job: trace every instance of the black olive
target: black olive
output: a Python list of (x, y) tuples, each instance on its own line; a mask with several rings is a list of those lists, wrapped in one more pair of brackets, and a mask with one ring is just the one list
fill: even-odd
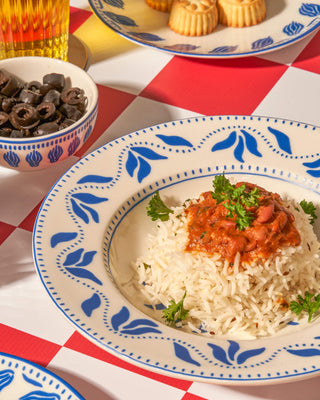
[(45, 120), (54, 118), (56, 114), (56, 108), (54, 104), (50, 102), (43, 102), (37, 106), (36, 109), (38, 112), (40, 116), (40, 119)]
[(54, 88), (60, 91), (64, 88), (65, 84), (65, 78), (63, 74), (53, 73), (52, 73), (45, 75), (43, 78), (43, 84), (48, 84), (52, 86)]
[(82, 117), (83, 113), (80, 111), (79, 111), (77, 107), (69, 104), (63, 104), (59, 109), (67, 118), (72, 119), (77, 121), (78, 120)]
[(0, 125), (1, 127), (7, 123), (9, 119), (9, 115), (5, 112), (4, 111), (0, 111)]
[(9, 118), (12, 125), (17, 129), (22, 129), (29, 130), (33, 128), (38, 125), (40, 121), (40, 117), (38, 112), (33, 106), (29, 104), (19, 103), (13, 107), (11, 113), (9, 114)]
[(61, 96), (60, 92), (54, 89), (52, 89), (43, 97), (43, 101), (46, 102), (50, 102), (54, 104), (57, 108), (59, 106), (61, 102), (60, 98)]
[(4, 98), (2, 101), (2, 110), (7, 113), (9, 113), (14, 105), (16, 104), (16, 99), (14, 98)]
[(83, 102), (85, 97), (84, 95), (84, 91), (83, 90), (76, 87), (73, 88), (62, 90), (61, 96), (61, 100), (65, 103), (73, 105), (76, 105)]
[(42, 99), (42, 95), (33, 91), (26, 89), (22, 89), (19, 96), (19, 100), (22, 102), (30, 104), (38, 104), (40, 103)]
[(10, 134), (10, 137), (13, 138), (20, 138), (25, 137), (25, 135), (23, 131), (19, 130), (12, 130)]
[(34, 132), (34, 136), (41, 136), (56, 132), (59, 130), (59, 126), (57, 123), (53, 122), (46, 122), (48, 123), (44, 123), (38, 126), (36, 130)]
[(66, 118), (65, 118), (61, 124), (60, 123), (59, 130), (60, 130), (64, 129), (74, 124), (76, 121), (72, 119)]

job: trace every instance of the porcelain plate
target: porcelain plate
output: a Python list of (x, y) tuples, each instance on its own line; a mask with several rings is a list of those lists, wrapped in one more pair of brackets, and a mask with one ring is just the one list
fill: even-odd
[(211, 34), (198, 37), (190, 37), (177, 34), (168, 27), (169, 14), (152, 9), (142, 0), (88, 0), (94, 13), (101, 19), (103, 23), (122, 36), (140, 45), (167, 52), (171, 54), (195, 57), (216, 58), (231, 58), (262, 54), (288, 46), (304, 38), (318, 28), (320, 23), (320, 1), (278, 0), (266, 0), (267, 15), (264, 21), (257, 25), (245, 28), (232, 28), (223, 26), (219, 24)]
[[(155, 224), (146, 214), (146, 204), (157, 189), (160, 194), (181, 204), (185, 199), (195, 197), (205, 190), (210, 190), (214, 176), (223, 173), (238, 180), (251, 181), (280, 194), (287, 194), (298, 200), (307, 199), (318, 206), (320, 202), (320, 128), (293, 121), (251, 116), (210, 116), (173, 121), (134, 132), (104, 145), (80, 160), (61, 177), (48, 194), (38, 213), (33, 235), (33, 251), (36, 269), (47, 292), (56, 306), (77, 330), (94, 343), (122, 358), (141, 367), (178, 378), (228, 384), (261, 384), (310, 377), (320, 373), (319, 359), (320, 349), (319, 322), (290, 324), (273, 337), (249, 340), (239, 338), (211, 337), (186, 332), (167, 326), (158, 316), (158, 311), (141, 302), (137, 293), (132, 291), (129, 284), (132, 274), (130, 264), (146, 247), (146, 236)], [(318, 235), (319, 222), (314, 226)]]

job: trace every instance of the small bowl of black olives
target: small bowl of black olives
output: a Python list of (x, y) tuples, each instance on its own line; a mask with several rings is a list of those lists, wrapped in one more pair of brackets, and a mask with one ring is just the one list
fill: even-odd
[(96, 84), (87, 72), (72, 64), (57, 59), (42, 57), (16, 57), (0, 61), (0, 165), (6, 167), (21, 171), (32, 171), (46, 168), (62, 161), (79, 151), (89, 137), (94, 127), (97, 115), (98, 99), (98, 92)]

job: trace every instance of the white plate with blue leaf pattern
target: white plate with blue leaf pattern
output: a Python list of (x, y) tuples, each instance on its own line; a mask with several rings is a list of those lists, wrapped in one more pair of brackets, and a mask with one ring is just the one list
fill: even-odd
[[(136, 288), (131, 285), (132, 271), (130, 264), (146, 248), (146, 236), (156, 224), (147, 217), (145, 207), (156, 189), (165, 197), (179, 203), (211, 188), (214, 176), (223, 173), (236, 179), (251, 181), (281, 194), (287, 194), (298, 200), (307, 199), (320, 207), (320, 128), (293, 121), (253, 116), (210, 116), (174, 121), (154, 126), (129, 134), (104, 145), (80, 160), (65, 173), (49, 192), (38, 213), (33, 235), (33, 251), (36, 268), (45, 288), (55, 305), (80, 333), (97, 345), (127, 361), (153, 371), (179, 378), (213, 383), (254, 385), (280, 382), (311, 377), (320, 373), (320, 347), (319, 322), (306, 323), (304, 319), (297, 323), (289, 323), (275, 336), (249, 340), (242, 337), (214, 337), (190, 333), (167, 326), (159, 315), (160, 310), (145, 303)], [(319, 223), (314, 226), (318, 235)]]
[(23, 400), (86, 400), (67, 383), (55, 374), (48, 370), (32, 362), (10, 354), (0, 353), (0, 400), (18, 399)]
[(223, 26), (219, 24), (211, 34), (199, 37), (190, 37), (179, 35), (168, 28), (169, 13), (157, 11), (149, 7), (144, 0), (88, 0), (94, 13), (110, 28), (122, 36), (137, 44), (163, 51), (176, 55), (210, 58), (231, 58), (263, 54), (268, 52), (286, 47), (304, 38), (320, 26), (320, 2), (315, 0), (311, 1), (289, 0), (266, 0), (267, 14), (265, 20), (260, 24), (245, 28), (232, 28)]

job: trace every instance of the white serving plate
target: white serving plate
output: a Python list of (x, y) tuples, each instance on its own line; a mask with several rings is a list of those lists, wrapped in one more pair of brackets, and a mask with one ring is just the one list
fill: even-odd
[(18, 399), (29, 400), (45, 400), (49, 399), (56, 400), (85, 400), (81, 395), (66, 382), (50, 371), (32, 362), (16, 356), (0, 352), (0, 400)]
[(172, 31), (168, 26), (169, 13), (157, 11), (149, 7), (144, 0), (88, 0), (94, 13), (100, 18), (102, 22), (125, 38), (137, 44), (167, 52), (174, 55), (209, 58), (234, 58), (261, 54), (286, 47), (306, 37), (319, 27), (320, 21), (320, 2), (315, 0), (305, 2), (298, 0), (266, 0), (267, 14), (265, 20), (260, 24), (245, 28), (232, 28), (219, 25), (211, 34), (199, 37), (189, 37), (180, 35)]
[[(79, 161), (64, 174), (49, 192), (38, 213), (33, 235), (33, 251), (36, 268), (44, 287), (56, 306), (78, 331), (94, 343), (120, 357), (141, 367), (178, 378), (207, 382), (241, 385), (253, 385), (280, 382), (306, 378), (319, 374), (320, 338), (318, 321), (308, 324), (304, 321), (296, 325), (288, 325), (275, 336), (252, 340), (230, 337), (205, 337), (169, 327), (158, 318), (158, 312), (141, 303), (139, 296), (127, 283), (133, 274), (129, 264), (145, 249), (146, 236), (154, 224), (146, 215), (145, 206), (156, 189), (164, 196), (178, 202), (198, 195), (204, 190), (210, 190), (214, 176), (224, 171), (227, 176), (256, 183), (282, 195), (287, 194), (298, 200), (306, 199), (320, 205), (320, 127), (287, 120), (248, 116), (210, 116), (173, 121), (134, 132), (111, 142), (94, 151)], [(314, 230), (319, 233), (319, 218)]]

